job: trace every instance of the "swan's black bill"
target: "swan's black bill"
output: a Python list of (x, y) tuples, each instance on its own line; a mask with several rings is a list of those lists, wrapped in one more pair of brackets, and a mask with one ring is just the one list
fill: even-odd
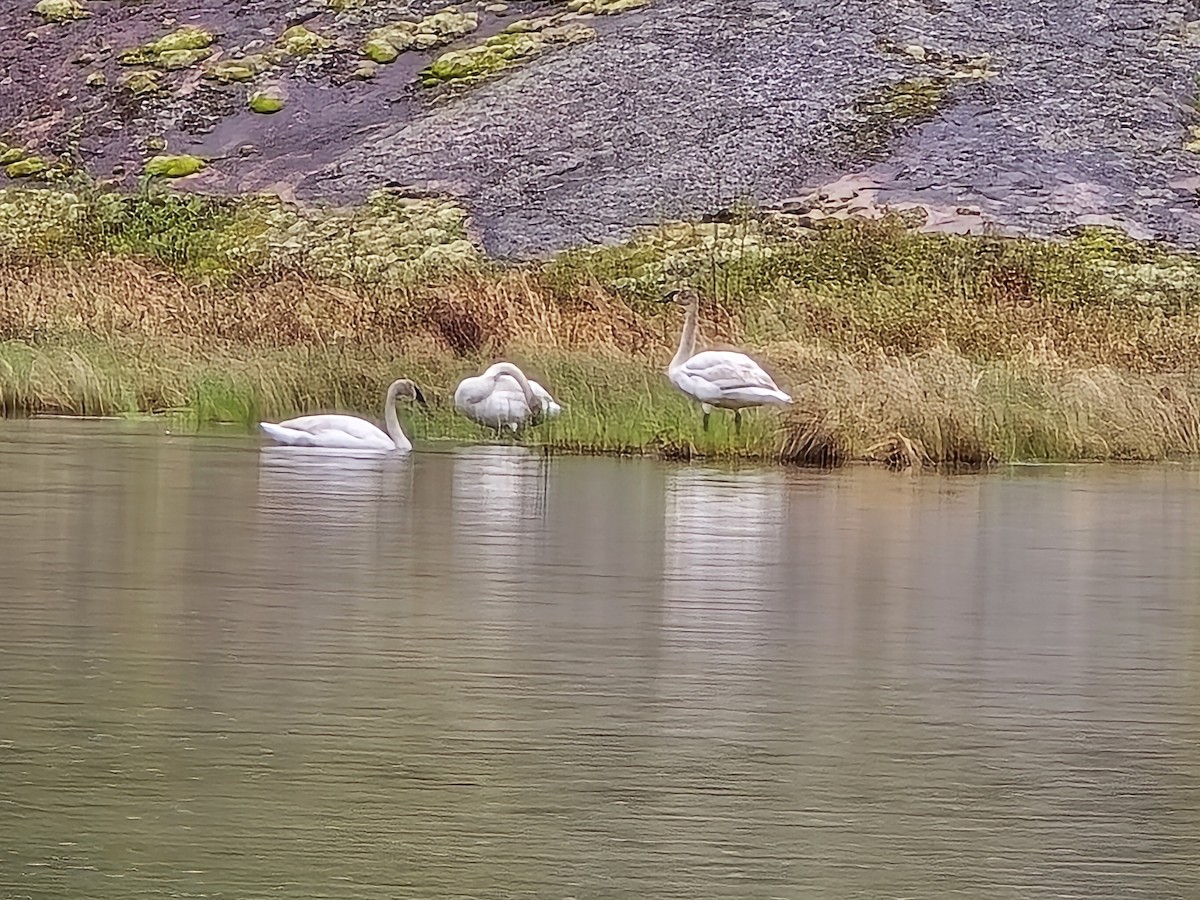
[(675, 289), (665, 293), (659, 300), (658, 302), (665, 303), (669, 303), (676, 302), (683, 291)]
[(426, 398), (418, 387), (413, 385), (414, 398), (421, 406), (427, 406)]

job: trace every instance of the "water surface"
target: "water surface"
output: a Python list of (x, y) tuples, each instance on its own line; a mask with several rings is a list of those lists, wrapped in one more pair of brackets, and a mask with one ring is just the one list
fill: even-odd
[(0, 421), (0, 897), (417, 898), (1200, 897), (1200, 474), (1187, 468), (1045, 467), (952, 478), (682, 466), (588, 458), (545, 459), (515, 448), (463, 448), (390, 459), (264, 448), (251, 436), (177, 436), (108, 422)]

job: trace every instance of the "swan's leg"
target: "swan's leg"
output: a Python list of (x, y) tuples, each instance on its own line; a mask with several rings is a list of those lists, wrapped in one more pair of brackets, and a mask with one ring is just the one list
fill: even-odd
[(707, 432), (709, 428), (709, 421), (712, 408), (710, 405), (703, 403), (701, 405), (703, 413), (703, 429)]
[(740, 409), (735, 409), (734, 424), (735, 422), (735, 432), (740, 434), (741, 418)]

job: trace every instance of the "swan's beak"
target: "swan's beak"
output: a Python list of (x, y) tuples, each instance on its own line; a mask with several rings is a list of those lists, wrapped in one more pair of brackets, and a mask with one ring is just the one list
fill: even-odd
[(665, 293), (659, 301), (663, 303), (671, 303), (677, 300), (681, 292), (680, 290), (676, 289)]
[(413, 385), (414, 398), (421, 406), (427, 407), (426, 398), (418, 387)]

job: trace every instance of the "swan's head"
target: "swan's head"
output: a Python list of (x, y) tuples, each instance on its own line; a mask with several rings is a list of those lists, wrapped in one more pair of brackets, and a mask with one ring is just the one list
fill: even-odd
[(668, 291), (660, 298), (659, 302), (687, 307), (698, 302), (699, 296), (691, 287), (685, 287)]
[(425, 396), (417, 385), (409, 379), (400, 379), (392, 383), (389, 392), (397, 399), (413, 400), (423, 406), (427, 406)]

